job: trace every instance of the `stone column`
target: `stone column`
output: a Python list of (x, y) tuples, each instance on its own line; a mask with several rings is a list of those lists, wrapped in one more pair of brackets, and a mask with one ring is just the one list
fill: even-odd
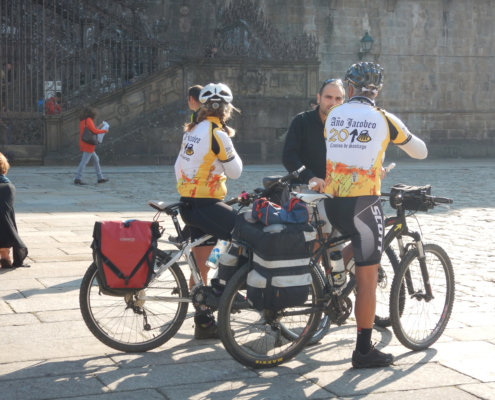
[(52, 160), (61, 158), (61, 146), (62, 120), (62, 116), (58, 115), (51, 115), (49, 116), (45, 116), (46, 132), (45, 148), (44, 165), (53, 165)]

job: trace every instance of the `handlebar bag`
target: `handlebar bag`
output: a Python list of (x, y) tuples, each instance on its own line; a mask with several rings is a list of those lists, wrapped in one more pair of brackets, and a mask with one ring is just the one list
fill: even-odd
[[(397, 209), (397, 205), (395, 203), (395, 195), (400, 194), (423, 195), (431, 195), (431, 185), (419, 186), (411, 186), (400, 183), (393, 186), (391, 190), (390, 204), (393, 209)], [(402, 203), (403, 209), (409, 211), (426, 211), (433, 208), (432, 203), (423, 201), (421, 199), (403, 198)]]
[(285, 204), (290, 198), (290, 191), (287, 185), (283, 184), (272, 186), (274, 182), (278, 180), (283, 177), (280, 174), (275, 176), (270, 176), (263, 178), (262, 184), (265, 189), (269, 189), (269, 193), (265, 197), (271, 202), (277, 204)]
[(281, 232), (265, 232), (265, 226), (261, 222), (248, 223), (242, 214), (238, 216), (237, 224), (232, 234), (234, 238), (248, 244), (253, 251), (253, 268), (249, 273), (247, 279), (247, 298), (252, 307), (258, 310), (268, 309), (273, 311), (302, 305), (307, 301), (312, 280), (310, 270), (310, 260), (314, 241), (316, 237), (314, 230), (310, 225), (298, 224), (287, 224)]
[(128, 293), (145, 288), (150, 282), (155, 263), (157, 250), (157, 241), (160, 236), (159, 223), (134, 220), (124, 221), (107, 221), (95, 222), (93, 236), (94, 240), (92, 244), (94, 261), (98, 268), (97, 279), (101, 289), (113, 293)]
[(308, 224), (310, 217), (310, 213), (308, 208), (301, 199), (292, 198), (282, 206), (282, 207), (269, 201), (265, 198), (254, 200), (252, 211), (252, 218), (261, 221), (266, 225), (277, 224)]

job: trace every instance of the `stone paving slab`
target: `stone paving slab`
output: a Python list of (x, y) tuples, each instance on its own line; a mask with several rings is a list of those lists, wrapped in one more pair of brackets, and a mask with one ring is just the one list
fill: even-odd
[(58, 398), (62, 396), (72, 396), (75, 392), (83, 396), (94, 394), (99, 394), (105, 391), (105, 387), (98, 379), (93, 376), (87, 375), (68, 376), (55, 380), (51, 377), (43, 378), (33, 378), (24, 380), (21, 386), (18, 381), (12, 381), (0, 382), (0, 393), (7, 395), (9, 400), (23, 400), (27, 399), (34, 400), (41, 400)]
[(352, 397), (341, 397), (340, 399), (346, 400), (348, 399), (359, 400), (363, 399), (370, 400), (396, 400), (400, 397), (400, 400), (436, 400), (440, 399), (459, 400), (474, 400), (480, 398), (467, 393), (464, 388), (472, 386), (470, 385), (464, 385), (460, 388), (452, 387), (435, 388), (431, 389), (411, 390), (402, 391), (398, 394), (397, 392), (372, 394), (371, 395)]
[(165, 386), (174, 386), (182, 384), (196, 384), (204, 382), (212, 382), (227, 381), (245, 378), (257, 378), (256, 373), (245, 367), (240, 367), (236, 361), (226, 359), (220, 363), (215, 361), (206, 361), (199, 363), (189, 364), (181, 364), (159, 365), (144, 369), (140, 368), (115, 369), (110, 371), (101, 372), (96, 372), (96, 376), (111, 390), (116, 391), (141, 389), (142, 388), (153, 388)]
[(319, 368), (314, 371), (304, 374), (303, 376), (317, 385), (339, 396), (350, 396), (362, 394), (386, 392), (393, 392), (417, 389), (424, 389), (438, 387), (449, 387), (462, 384), (478, 382), (476, 380), (450, 369), (437, 364), (428, 364), (410, 365), (402, 367), (396, 366), (384, 369), (372, 369), (356, 371), (352, 369), (334, 370), (329, 370), (324, 367)]
[(462, 385), (458, 387), (465, 391), (474, 395), (478, 398), (486, 400), (495, 400), (495, 383), (491, 383), (487, 384), (474, 384)]
[[(142, 399), (151, 400), (168, 400), (161, 393), (154, 389), (146, 389), (144, 390), (135, 390), (116, 393), (109, 393), (98, 395), (87, 395), (77, 399), (92, 400), (120, 400), (124, 399), (127, 400), (144, 400)], [(69, 397), (65, 398), (56, 398), (59, 400), (63, 400), (72, 399), (75, 397)]]
[[(454, 265), (457, 290), (452, 318), (442, 338), (428, 350), (411, 352), (399, 343), (390, 329), (377, 329), (372, 333), (377, 346), (393, 353), (397, 361), (393, 367), (363, 371), (350, 369), (350, 359), (355, 339), (355, 320), (351, 317), (346, 325), (334, 327), (319, 345), (309, 347), (293, 360), (273, 370), (253, 370), (235, 362), (217, 340), (198, 341), (193, 338), (193, 320), (188, 318), (173, 339), (159, 348), (144, 354), (124, 354), (105, 346), (90, 333), (82, 320), (78, 302), (78, 286), (91, 261), (90, 245), (94, 221), (102, 220), (151, 219), (156, 213), (145, 203), (150, 199), (177, 202), (173, 166), (125, 167), (104, 167), (105, 174), (111, 178), (108, 184), (77, 187), (72, 184), (74, 171), (66, 167), (13, 167), (8, 175), (17, 187), (16, 214), (20, 233), (30, 249), (28, 260), (32, 267), (0, 272), (0, 394), (0, 398), (11, 399), (79, 398), (113, 400), (141, 398), (160, 399), (252, 399), (277, 398), (402, 399), (495, 399), (495, 371), (491, 365), (495, 355), (495, 318), (493, 314), (495, 303), (495, 243), (486, 235), (495, 219), (495, 208), (489, 203), (494, 190), (495, 160), (440, 160), (408, 163), (401, 159), (383, 183), (384, 190), (397, 182), (434, 185), (434, 195), (453, 197), (455, 201), (451, 208), (416, 214), (426, 242), (435, 242), (445, 247)], [(261, 177), (285, 172), (281, 166), (247, 166), (240, 180), (228, 180), (229, 196), (260, 186)], [(163, 218), (166, 229), (164, 239), (175, 232), (170, 219)], [(160, 248), (173, 248), (161, 240)], [(485, 185), (473, 184), (472, 176)], [(410, 227), (417, 227), (415, 220), (410, 218)]]
[[(255, 379), (231, 379), (227, 382), (215, 382), (169, 387), (159, 387), (158, 390), (165, 395), (168, 400), (175, 400), (192, 399), (197, 398), (198, 391), (201, 394), (201, 399), (211, 399), (222, 400), (239, 399), (243, 400), (254, 399), (290, 400), (309, 399), (328, 399), (335, 398), (336, 396), (302, 377), (292, 374), (273, 378)], [(290, 391), (285, 389), (290, 387)]]

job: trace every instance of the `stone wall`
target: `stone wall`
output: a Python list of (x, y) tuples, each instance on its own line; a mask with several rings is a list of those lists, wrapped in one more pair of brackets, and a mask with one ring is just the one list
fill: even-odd
[[(290, 38), (303, 32), (316, 35), (319, 43), (319, 83), (330, 77), (343, 77), (348, 67), (359, 60), (360, 40), (367, 31), (375, 40), (371, 53), (364, 56), (363, 61), (379, 62), (386, 70), (386, 83), (378, 99), (378, 105), (396, 114), (406, 122), (411, 130), (428, 142), (431, 156), (495, 156), (495, 131), (492, 127), (495, 95), (495, 73), (493, 68), (495, 32), (492, 28), (495, 12), (492, 1), (487, 0), (252, 0), (263, 11), (264, 17), (273, 24), (283, 37)], [(162, 15), (162, 38), (184, 35), (191, 37), (211, 37), (211, 27), (219, 26), (222, 9), (231, 3), (237, 4), (241, 0), (214, 0), (199, 2), (176, 0), (147, 0), (142, 14)], [(190, 8), (185, 16), (180, 11), (184, 4)]]
[(321, 64), (319, 73), (320, 81), (332, 77), (343, 77), (347, 69), (351, 64), (359, 61), (360, 40), (367, 30), (375, 41), (371, 53), (362, 60), (378, 62), (386, 69), (385, 85), (377, 101), (378, 105), (399, 116), (411, 130), (428, 142), (431, 156), (448, 157), (495, 157), (495, 132), (492, 121), (494, 112), (495, 89), (495, 72), (493, 68), (495, 35), (492, 25), (495, 15), (492, 1), (484, 0), (299, 0), (274, 1), (260, 1), (266, 16), (276, 23), (279, 29), (289, 35), (302, 31), (317, 34)]
[[(230, 60), (227, 64), (223, 59), (204, 58), (190, 60), (105, 96), (90, 105), (99, 110), (98, 123), (105, 119), (110, 125), (110, 130), (97, 150), (102, 162), (108, 164), (170, 164), (175, 162), (183, 135), (182, 125), (188, 120), (190, 113), (187, 107), (186, 96), (188, 88), (198, 82), (223, 82), (229, 85), (234, 94), (233, 104), (242, 111), (235, 115), (229, 124), (239, 132), (234, 139), (235, 146), (245, 163), (279, 163), (282, 143), (279, 139), (286, 131), (294, 115), (308, 108), (307, 99), (317, 88), (319, 62), (310, 61), (287, 63), (282, 61), (240, 60)], [(47, 116), (47, 154), (44, 160), (45, 165), (77, 164), (80, 160), (79, 149), (79, 114), (82, 108), (77, 108), (58, 116)]]
[[(235, 142), (246, 162), (280, 162), (281, 142), (276, 140), (286, 131), (293, 116), (306, 109), (308, 99), (315, 96), (320, 83), (330, 77), (343, 77), (348, 67), (359, 60), (360, 41), (366, 31), (374, 38), (372, 52), (364, 56), (363, 61), (379, 62), (386, 70), (385, 86), (378, 98), (378, 105), (399, 116), (411, 130), (427, 141), (431, 157), (495, 157), (495, 130), (492, 126), (495, 74), (492, 68), (494, 53), (495, 31), (491, 28), (495, 13), (490, 0), (206, 0), (201, 2), (189, 0), (136, 0), (137, 11), (147, 34), (172, 47), (169, 56), (171, 63), (181, 63), (173, 69), (174, 83), (160, 74), (101, 99), (96, 105), (112, 126), (107, 147), (103, 146), (99, 153), (117, 163), (132, 160), (137, 163), (169, 163), (174, 161), (181, 135), (181, 126), (188, 113), (184, 100), (188, 86), (222, 80), (232, 87), (236, 105), (243, 113), (234, 117), (232, 124), (238, 131)], [(248, 35), (262, 48), (256, 59), (233, 57), (205, 58), (205, 50), (215, 38), (215, 28), (227, 29), (222, 16), (229, 4), (259, 7), (263, 12), (263, 21), (277, 30), (278, 37), (288, 41), (305, 33), (315, 35), (318, 41), (318, 62), (310, 61), (275, 60), (255, 25), (243, 20), (236, 29), (238, 35)], [(64, 115), (58, 142), (48, 133), (49, 163), (60, 158), (60, 153), (69, 154), (76, 147), (77, 111)], [(402, 153), (393, 147), (388, 154), (399, 157)], [(74, 163), (79, 156), (72, 155)]]

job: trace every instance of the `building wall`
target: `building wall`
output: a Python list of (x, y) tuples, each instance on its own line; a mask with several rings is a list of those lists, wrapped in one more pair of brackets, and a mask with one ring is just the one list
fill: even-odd
[[(246, 162), (279, 162), (282, 144), (279, 138), (287, 129), (294, 115), (307, 109), (307, 100), (316, 95), (320, 83), (330, 77), (344, 77), (347, 67), (359, 61), (360, 40), (367, 31), (375, 40), (371, 53), (364, 56), (363, 61), (374, 61), (385, 68), (385, 84), (376, 104), (400, 117), (411, 131), (427, 141), (430, 157), (495, 157), (495, 129), (492, 122), (495, 75), (493, 71), (495, 32), (491, 27), (495, 12), (490, 0), (152, 0), (136, 0), (136, 12), (141, 21), (139, 26), (155, 39), (172, 47), (169, 56), (172, 65), (178, 62), (184, 67), (171, 74), (178, 77), (173, 85), (166, 83), (170, 78), (160, 73), (155, 83), (154, 76), (103, 99), (96, 105), (113, 127), (108, 144), (99, 151), (103, 158), (108, 157), (117, 163), (128, 162), (131, 156), (139, 163), (173, 163), (180, 141), (182, 123), (188, 111), (182, 102), (188, 86), (222, 80), (232, 87), (235, 99), (233, 103), (243, 111), (232, 120), (232, 126), (237, 129), (236, 146)], [(215, 40), (215, 28), (226, 28), (221, 16), (231, 2), (236, 6), (251, 7), (263, 12), (262, 19), (278, 31), (278, 36), (287, 41), (304, 33), (314, 35), (319, 42), (318, 61), (296, 62), (289, 60), (227, 58), (204, 58), (205, 46)], [(67, 157), (60, 158), (57, 153), (70, 154), (69, 148), (78, 147), (75, 137), (77, 117), (62, 118), (60, 134), (53, 132), (48, 143), (53, 163), (67, 163)], [(137, 138), (136, 142), (124, 140), (110, 142), (112, 135)], [(386, 153), (394, 157), (402, 154), (394, 145)]]
[[(359, 60), (360, 41), (367, 30), (375, 41), (371, 53), (362, 59), (378, 63), (385, 68), (386, 78), (384, 87), (377, 101), (378, 105), (401, 117), (411, 130), (428, 142), (432, 156), (495, 156), (495, 129), (492, 124), (495, 90), (494, 54), (495, 31), (492, 27), (495, 15), (495, 9), (491, 0), (253, 0), (251, 3), (263, 10), (264, 17), (274, 25), (282, 36), (288, 39), (303, 32), (316, 35), (319, 43), (319, 82), (331, 77), (343, 77), (348, 67)], [(208, 0), (197, 2), (190, 0), (155, 0), (146, 2), (144, 14), (162, 15), (167, 27), (161, 37), (187, 37), (211, 36), (211, 29), (219, 25), (222, 9), (232, 2), (236, 4), (241, 0)], [(189, 13), (184, 16), (179, 11), (183, 5), (189, 6)]]
[(303, 30), (318, 36), (321, 65), (319, 73), (321, 81), (330, 77), (343, 77), (351, 64), (359, 61), (357, 54), (360, 50), (360, 40), (367, 30), (375, 41), (371, 53), (362, 59), (378, 63), (385, 68), (385, 85), (377, 100), (378, 105), (399, 116), (411, 130), (429, 143), (430, 155), (460, 157), (495, 156), (495, 130), (493, 123), (495, 89), (494, 54), (495, 32), (493, 25), (495, 10), (490, 0), (297, 0), (277, 1), (265, 0), (260, 2), (267, 16), (277, 23), (278, 27), (291, 35)]

